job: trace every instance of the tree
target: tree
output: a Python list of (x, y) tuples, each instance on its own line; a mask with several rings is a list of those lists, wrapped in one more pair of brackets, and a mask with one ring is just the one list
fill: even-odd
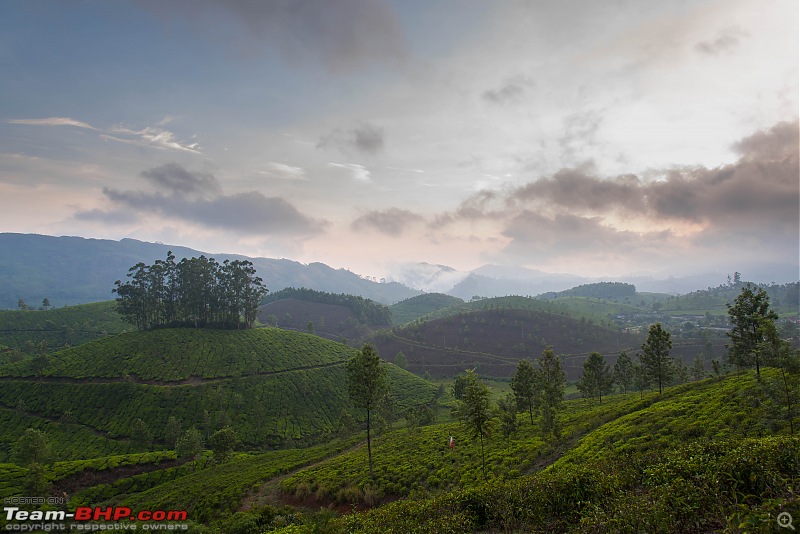
[(536, 383), (535, 370), (529, 361), (523, 359), (518, 362), (517, 368), (514, 376), (512, 377), (511, 386), (516, 402), (517, 407), (528, 411), (531, 424), (533, 426), (533, 415), (534, 400), (536, 393)]
[(193, 462), (199, 457), (203, 450), (204, 445), (201, 432), (194, 427), (190, 427), (177, 441), (175, 450), (178, 458), (184, 458)]
[(226, 461), (235, 447), (238, 440), (234, 429), (230, 426), (225, 426), (225, 427), (215, 432), (210, 438), (210, 442), (214, 457), (214, 460), (218, 463), (222, 463)]
[(149, 448), (152, 442), (152, 435), (148, 426), (144, 420), (138, 417), (134, 422), (132, 427), (131, 436), (133, 442), (142, 447)]
[(23, 488), (27, 496), (31, 496), (42, 497), (46, 496), (50, 489), (50, 483), (47, 478), (46, 468), (41, 463), (32, 463), (29, 467), (23, 483)]
[(541, 416), (542, 433), (549, 433), (556, 437), (561, 433), (556, 416), (563, 400), (566, 383), (566, 377), (560, 361), (555, 355), (552, 349), (549, 347), (544, 350), (539, 360), (539, 367), (536, 371), (536, 381), (539, 390), (534, 398), (534, 407)]
[(179, 420), (174, 416), (170, 416), (167, 421), (165, 432), (165, 436), (168, 444), (174, 447), (176, 444), (182, 433), (181, 424)]
[(517, 404), (513, 394), (507, 394), (506, 396), (502, 397), (497, 401), (502, 435), (507, 439), (516, 433), (518, 428), (517, 411)]
[(583, 374), (577, 384), (577, 388), (586, 397), (597, 397), (602, 404), (602, 395), (611, 389), (613, 382), (613, 375), (604, 357), (599, 352), (592, 352), (583, 365)]
[(42, 308), (46, 311), (47, 309), (48, 311), (51, 306), (51, 304), (48, 298), (44, 298), (42, 302)]
[(398, 352), (395, 357), (393, 363), (397, 366), (403, 369), (406, 369), (408, 365), (407, 357), (405, 356), (403, 352)]
[(18, 298), (18, 308), (21, 310), (28, 310), (29, 308), (29, 306), (25, 303), (24, 299), (20, 298), (19, 300)]
[(453, 397), (457, 400), (463, 400), (465, 390), (468, 383), (468, 378), (464, 375), (460, 375), (455, 377), (451, 390)]
[(794, 404), (793, 399), (798, 399), (798, 380), (800, 376), (800, 350), (792, 350), (790, 343), (780, 338), (775, 323), (770, 319), (764, 318), (760, 327), (761, 333), (765, 340), (759, 348), (765, 355), (765, 362), (779, 369), (781, 373), (781, 400), (785, 401), (790, 430), (790, 435), (794, 435)]
[(12, 456), (17, 463), (22, 466), (30, 466), (34, 464), (39, 464), (41, 465), (49, 463), (51, 459), (51, 448), (49, 440), (47, 436), (44, 432), (32, 428), (28, 428), (16, 443)]
[(614, 382), (622, 389), (622, 393), (626, 393), (630, 390), (632, 390), (635, 382), (635, 374), (634, 363), (625, 351), (622, 351), (618, 357), (613, 369)]
[(468, 370), (466, 377), (466, 386), (464, 392), (463, 400), (458, 402), (452, 413), (467, 429), (473, 439), (478, 438), (481, 446), (482, 468), (485, 481), (487, 478), (485, 463), (484, 437), (490, 437), (493, 427), (493, 412), (491, 408), (489, 399), (490, 393), (487, 387), (477, 379), (477, 374), (472, 370)]
[(672, 345), (669, 332), (663, 329), (661, 323), (655, 323), (649, 327), (648, 336), (645, 342), (642, 346), (643, 353), (640, 357), (645, 375), (649, 378), (651, 382), (658, 382), (659, 394), (663, 392), (663, 387), (669, 380), (672, 374), (674, 364), (669, 355)]
[(701, 380), (706, 377), (706, 372), (703, 360), (700, 357), (696, 357), (690, 370), (691, 375), (693, 380), (697, 381)]
[(348, 382), (348, 390), (349, 398), (356, 408), (366, 409), (367, 417), (367, 435), (370, 478), (374, 480), (373, 465), (371, 449), (371, 413), (376, 408), (379, 401), (388, 390), (388, 383), (385, 369), (381, 365), (380, 359), (375, 349), (371, 345), (367, 344), (352, 357), (348, 360), (346, 365)]
[(742, 292), (735, 300), (734, 305), (728, 305), (728, 313), (732, 328), (726, 335), (731, 339), (731, 345), (725, 345), (728, 349), (730, 362), (738, 366), (755, 366), (759, 381), (762, 361), (760, 346), (765, 342), (765, 331), (762, 325), (767, 321), (774, 321), (778, 319), (777, 314), (769, 308), (769, 297), (763, 289), (754, 290), (751, 285), (747, 284), (742, 288)]

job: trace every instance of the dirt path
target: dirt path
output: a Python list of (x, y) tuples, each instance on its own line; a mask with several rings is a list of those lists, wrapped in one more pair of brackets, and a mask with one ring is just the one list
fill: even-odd
[(330, 498), (318, 499), (313, 496), (301, 498), (283, 493), (280, 488), (281, 481), (303, 470), (313, 468), (343, 455), (365, 447), (366, 441), (361, 441), (348, 448), (316, 461), (301, 466), (268, 480), (261, 485), (257, 492), (248, 494), (240, 504), (239, 511), (245, 511), (253, 507), (267, 504), (275, 506), (289, 505), (294, 507), (318, 510), (320, 507), (331, 508), (343, 513), (351, 511), (354, 507), (350, 505), (336, 505)]

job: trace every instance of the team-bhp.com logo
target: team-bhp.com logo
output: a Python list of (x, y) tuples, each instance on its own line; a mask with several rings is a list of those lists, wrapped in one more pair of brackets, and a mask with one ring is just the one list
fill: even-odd
[[(168, 522), (187, 521), (187, 514), (186, 510), (143, 510), (134, 513), (130, 507), (77, 507), (73, 513), (62, 510), (23, 510), (18, 507), (10, 506), (4, 507), (6, 521), (13, 521), (17, 524), (8, 523), (5, 528), (13, 531), (56, 530), (120, 530), (120, 523), (133, 522), (121, 528), (128, 530), (136, 530), (138, 526), (144, 530), (167, 530), (186, 529), (186, 525), (176, 525)], [(116, 522), (110, 525), (106, 524), (96, 525), (100, 521)], [(59, 521), (69, 521), (70, 525), (55, 523)]]

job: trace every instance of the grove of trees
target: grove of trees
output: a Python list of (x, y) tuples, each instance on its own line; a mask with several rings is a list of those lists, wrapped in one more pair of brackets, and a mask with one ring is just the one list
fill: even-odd
[(240, 260), (226, 260), (221, 264), (212, 258), (185, 258), (176, 264), (174, 255), (169, 251), (166, 260), (156, 260), (152, 266), (139, 262), (128, 270), (126, 283), (117, 279), (113, 292), (117, 294), (118, 309), (121, 315), (140, 330), (146, 330), (167, 327), (223, 328), (234, 329), (251, 327), (256, 320), (258, 306), (268, 290), (264, 287), (262, 279), (258, 277), (251, 262)]

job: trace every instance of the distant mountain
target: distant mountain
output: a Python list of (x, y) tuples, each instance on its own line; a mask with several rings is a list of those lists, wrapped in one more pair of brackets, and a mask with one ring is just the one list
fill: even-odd
[[(404, 265), (391, 275), (391, 279), (418, 290), (443, 293), (466, 300), (475, 296), (492, 297), (511, 295), (533, 296), (568, 290), (581, 285), (603, 282), (617, 282), (633, 284), (639, 292), (665, 293), (676, 295), (716, 286), (726, 281), (726, 274), (712, 272), (685, 276), (673, 276), (668, 273), (640, 274), (612, 277), (588, 277), (567, 273), (553, 273), (517, 266), (509, 266), (488, 264), (470, 271), (459, 271), (449, 266), (420, 263)], [(797, 281), (796, 266), (774, 265), (769, 273), (741, 271), (747, 280), (759, 283), (783, 283)]]
[(0, 308), (17, 308), (19, 299), (23, 299), (29, 306), (38, 307), (46, 297), (54, 307), (114, 299), (113, 290), (115, 280), (124, 279), (129, 268), (140, 261), (150, 264), (157, 259), (163, 259), (170, 249), (178, 259), (203, 255), (222, 261), (226, 259), (250, 259), (269, 291), (277, 291), (287, 287), (304, 287), (334, 293), (354, 294), (386, 304), (391, 304), (421, 293), (398, 283), (375, 283), (344, 269), (334, 269), (322, 263), (305, 264), (285, 259), (251, 258), (232, 254), (213, 254), (184, 247), (126, 239), (120, 241), (69, 237), (58, 237), (30, 234), (0, 233)]

